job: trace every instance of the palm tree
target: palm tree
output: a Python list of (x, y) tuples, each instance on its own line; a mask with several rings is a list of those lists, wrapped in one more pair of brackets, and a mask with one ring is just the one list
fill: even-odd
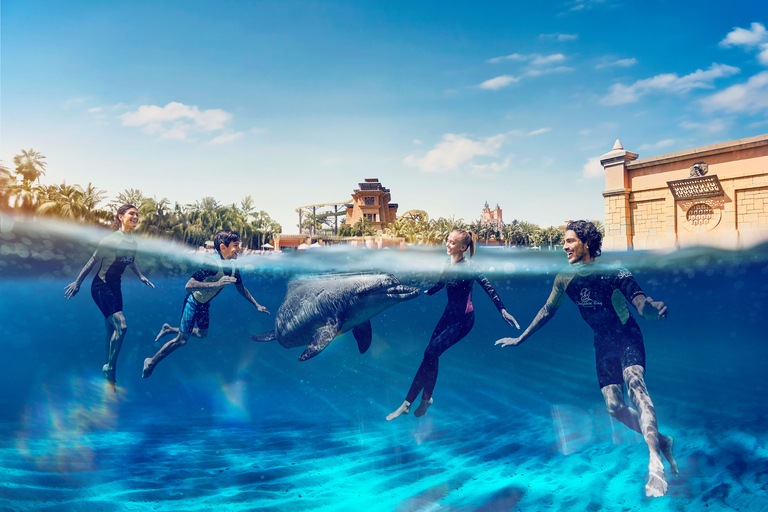
[(106, 191), (97, 188), (89, 182), (83, 191), (83, 204), (86, 210), (85, 220), (91, 221), (98, 220), (101, 216), (96, 208), (106, 197), (107, 195)]
[(61, 185), (48, 187), (46, 197), (37, 208), (37, 213), (42, 215), (53, 216), (67, 219), (78, 220), (82, 219), (87, 211), (83, 201), (83, 189), (78, 185), (69, 185), (62, 183)]
[(15, 184), (15, 180), (10, 170), (0, 162), (0, 209), (4, 209), (10, 207), (11, 190), (13, 185)]
[(142, 192), (137, 189), (127, 189), (123, 192), (118, 194), (116, 198), (109, 204), (109, 208), (115, 213), (121, 205), (128, 204), (135, 205), (138, 209), (146, 199)]
[(45, 167), (47, 163), (43, 161), (46, 157), (30, 148), (29, 152), (22, 149), (21, 154), (14, 156), (13, 162), (16, 166), (16, 173), (21, 176), (24, 181), (32, 182), (37, 180), (39, 185), (40, 176), (45, 175)]

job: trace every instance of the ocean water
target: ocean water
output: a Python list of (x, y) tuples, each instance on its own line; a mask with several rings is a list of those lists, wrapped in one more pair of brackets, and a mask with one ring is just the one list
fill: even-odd
[[(157, 288), (144, 287), (129, 270), (123, 276), (124, 311), (129, 327), (117, 367), (117, 393), (106, 387), (100, 372), (104, 359), (104, 320), (89, 295), (90, 275), (72, 301), (64, 300), (63, 287), (74, 280), (104, 232), (69, 225), (28, 222), (4, 216), (0, 219), (0, 511), (87, 511), (358, 511), (720, 510), (763, 511), (768, 509), (768, 338), (765, 325), (768, 302), (768, 245), (742, 251), (695, 249), (666, 253), (605, 254), (601, 261), (629, 267), (646, 294), (669, 305), (668, 321), (639, 321), (647, 348), (647, 382), (663, 433), (674, 436), (680, 476), (670, 476), (667, 497), (646, 499), (647, 451), (642, 438), (607, 415), (597, 383), (591, 331), (568, 300), (554, 319), (521, 347), (494, 347), (494, 340), (513, 334), (478, 285), (473, 291), (477, 322), (469, 336), (443, 354), (432, 407), (422, 419), (407, 415), (388, 423), (384, 417), (401, 404), (446, 301), (445, 291), (398, 304), (372, 319), (373, 343), (362, 356), (351, 333), (343, 334), (313, 360), (297, 362), (303, 349), (250, 341), (247, 335), (270, 331), (290, 278), (331, 271), (384, 271), (422, 289), (434, 283), (446, 257), (442, 248), (375, 251), (332, 247), (291, 254), (243, 256), (238, 260), (246, 287), (273, 315), (261, 315), (230, 286), (213, 301), (208, 339), (193, 339), (162, 362), (149, 380), (140, 378), (143, 360), (158, 351), (154, 337), (165, 321), (177, 325), (186, 283), (201, 257), (160, 240), (140, 239), (137, 264)], [(480, 248), (474, 257), (523, 328), (545, 302), (557, 271), (568, 265), (562, 251), (542, 252)]]

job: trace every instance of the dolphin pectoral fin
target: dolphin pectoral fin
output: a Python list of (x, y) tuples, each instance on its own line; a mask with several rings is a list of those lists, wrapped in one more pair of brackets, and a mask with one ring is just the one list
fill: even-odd
[(371, 344), (372, 338), (372, 330), (370, 321), (369, 320), (356, 326), (352, 331), (355, 338), (358, 344), (359, 351), (362, 355), (368, 350)]
[(302, 354), (299, 359), (299, 361), (304, 361), (314, 357), (326, 348), (338, 333), (338, 327), (335, 325), (326, 325), (316, 330), (313, 336), (313, 340), (307, 348)]
[(274, 330), (267, 332), (257, 335), (249, 335), (249, 339), (259, 342), (267, 342), (271, 341), (276, 340), (276, 333)]

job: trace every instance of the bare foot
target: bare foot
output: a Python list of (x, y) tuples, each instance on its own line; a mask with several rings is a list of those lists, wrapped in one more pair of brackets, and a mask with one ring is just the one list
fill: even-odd
[(429, 407), (433, 402), (433, 400), (431, 397), (429, 400), (425, 400), (422, 398), (418, 407), (414, 413), (415, 418), (416, 417), (420, 417), (424, 415), (427, 411)]
[(396, 410), (388, 415), (386, 418), (387, 421), (390, 421), (396, 418), (402, 414), (409, 414), (410, 410), (411, 403), (405, 400), (402, 405)]
[(657, 463), (649, 463), (649, 477), (648, 482), (645, 487), (647, 497), (660, 497), (666, 494), (668, 485), (661, 461)]
[(679, 472), (677, 463), (674, 457), (673, 452), (674, 439), (670, 436), (660, 436), (660, 440), (661, 450), (663, 454), (670, 464), (671, 470), (672, 475), (679, 476)]
[(116, 382), (114, 374), (114, 369), (110, 368), (108, 364), (104, 364), (102, 368), (102, 372), (106, 379), (108, 384), (112, 388), (113, 392), (116, 392)]
[(152, 365), (152, 359), (147, 357), (144, 361), (142, 376), (144, 378), (148, 378), (152, 373), (154, 369), (154, 365)]
[(161, 338), (170, 334), (178, 333), (178, 329), (174, 328), (167, 323), (165, 323), (156, 337), (155, 342), (158, 342)]

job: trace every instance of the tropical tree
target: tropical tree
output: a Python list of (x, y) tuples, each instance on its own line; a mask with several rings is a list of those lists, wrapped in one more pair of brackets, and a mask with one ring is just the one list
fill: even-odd
[(53, 185), (45, 188), (45, 194), (37, 207), (36, 212), (41, 215), (54, 216), (61, 218), (73, 220), (80, 220), (84, 218), (87, 211), (84, 202), (84, 193), (82, 188), (78, 185), (67, 185), (65, 182), (60, 185)]
[(7, 167), (0, 162), (0, 209), (10, 208), (11, 190), (16, 181), (13, 175)]
[(118, 194), (114, 200), (109, 205), (110, 210), (114, 213), (116, 213), (118, 208), (124, 204), (128, 204), (140, 207), (146, 198), (140, 190), (136, 189), (126, 189), (126, 190)]
[(32, 149), (28, 151), (22, 149), (21, 154), (14, 156), (13, 162), (16, 167), (16, 173), (25, 181), (33, 182), (37, 180), (39, 184), (40, 176), (45, 175), (45, 168), (47, 163), (43, 161), (46, 157)]

